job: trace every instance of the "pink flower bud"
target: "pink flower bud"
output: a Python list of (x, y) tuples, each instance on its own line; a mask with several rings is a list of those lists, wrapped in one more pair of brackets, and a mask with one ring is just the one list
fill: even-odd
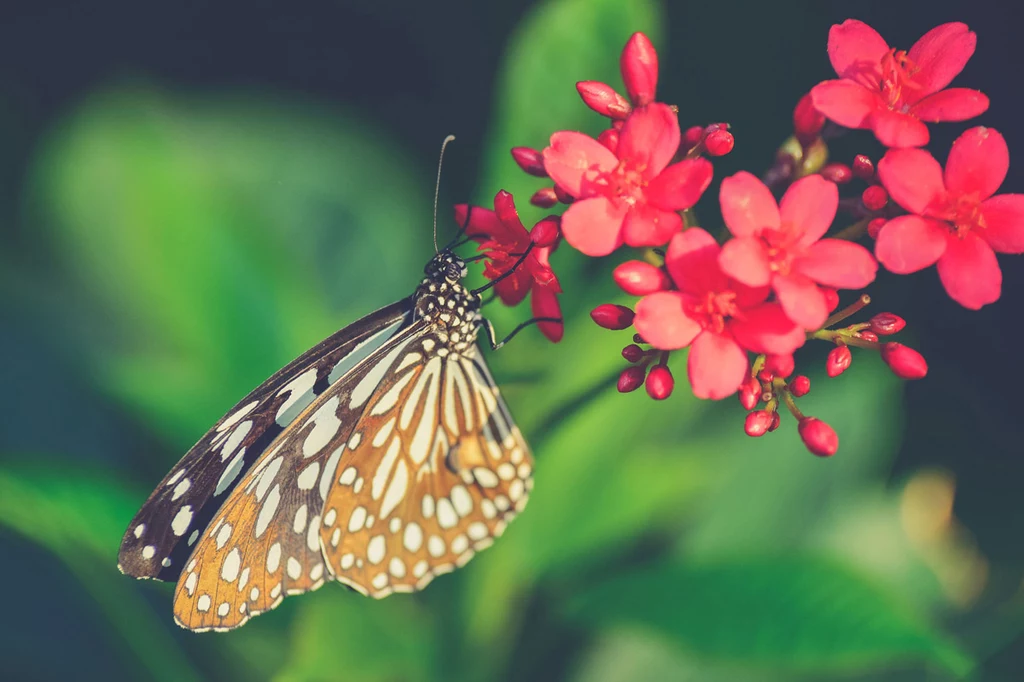
[(576, 84), (577, 90), (586, 105), (599, 114), (614, 119), (624, 119), (631, 111), (630, 103), (610, 86), (604, 83), (596, 81), (581, 81)]
[(835, 289), (827, 287), (821, 287), (821, 290), (825, 297), (826, 305), (827, 310), (831, 313), (839, 306), (839, 295)]
[(813, 141), (818, 135), (825, 123), (825, 117), (814, 108), (810, 92), (799, 100), (793, 112), (793, 123), (794, 131), (798, 140), (805, 145)]
[(762, 388), (758, 378), (749, 375), (748, 378), (740, 385), (738, 393), (739, 400), (744, 409), (748, 411), (753, 410), (761, 400)]
[(774, 379), (774, 375), (772, 371), (766, 368), (763, 368), (758, 372), (757, 377), (761, 382), (770, 383)]
[(682, 142), (680, 149), (685, 150), (691, 149), (701, 142), (704, 136), (704, 128), (701, 126), (693, 126), (684, 131)]
[(871, 211), (878, 211), (885, 207), (888, 201), (888, 194), (884, 188), (880, 185), (872, 185), (865, 189), (861, 196), (861, 200), (866, 208)]
[(548, 216), (535, 224), (530, 233), (530, 237), (535, 246), (541, 248), (554, 246), (560, 237), (560, 217), (556, 216)]
[(881, 356), (894, 374), (902, 379), (913, 380), (923, 378), (927, 373), (928, 369), (926, 361), (920, 353), (902, 344), (895, 342), (889, 342), (881, 345)]
[(612, 128), (604, 131), (598, 136), (597, 141), (614, 153), (617, 151), (620, 133), (617, 129)]
[(643, 33), (637, 32), (628, 41), (621, 55), (620, 66), (627, 92), (634, 106), (645, 106), (654, 101), (658, 76), (658, 61), (656, 52), (650, 41)]
[(772, 413), (772, 419), (771, 423), (768, 428), (768, 432), (772, 432), (776, 430), (780, 426), (781, 422), (781, 418), (779, 413), (776, 411)]
[(622, 349), (622, 357), (631, 363), (635, 363), (641, 360), (644, 356), (644, 352), (637, 344), (630, 344)]
[(878, 336), (875, 332), (868, 330), (862, 330), (857, 333), (857, 336), (861, 339), (872, 342), (878, 342)]
[(757, 410), (749, 413), (746, 417), (744, 426), (744, 430), (747, 435), (753, 437), (759, 437), (768, 432), (773, 420), (773, 412), (765, 410)]
[(705, 137), (704, 141), (707, 152), (710, 156), (724, 156), (733, 150), (735, 142), (734, 137), (728, 130), (716, 130)]
[(826, 165), (821, 169), (820, 174), (826, 179), (838, 185), (847, 183), (851, 181), (853, 177), (853, 173), (850, 167), (845, 164), (833, 162)]
[(881, 228), (889, 221), (885, 218), (878, 217), (873, 219), (868, 223), (867, 230), (869, 236), (873, 239), (877, 239)]
[(655, 400), (663, 400), (670, 396), (674, 387), (674, 379), (668, 367), (660, 364), (653, 367), (648, 374), (645, 384), (646, 390), (649, 396)]
[(879, 335), (891, 335), (897, 333), (905, 328), (906, 324), (905, 320), (899, 316), (889, 312), (881, 312), (872, 317), (870, 321), (872, 331)]
[(634, 391), (644, 383), (646, 372), (646, 367), (642, 366), (633, 366), (624, 370), (620, 375), (617, 382), (617, 390), (621, 393), (626, 393)]
[(621, 305), (606, 303), (598, 306), (591, 311), (591, 316), (595, 323), (604, 328), (612, 330), (620, 330), (628, 328), (633, 323), (634, 313), (630, 308)]
[(777, 355), (773, 354), (766, 355), (765, 369), (769, 371), (776, 377), (785, 378), (791, 375), (795, 368), (795, 364), (792, 354)]
[(834, 430), (826, 423), (814, 417), (805, 417), (799, 422), (798, 431), (800, 436), (805, 445), (812, 454), (821, 457), (830, 457), (835, 454), (838, 448), (838, 437)]
[(852, 170), (855, 176), (862, 180), (870, 182), (874, 176), (874, 166), (870, 158), (862, 154), (857, 154), (854, 159), (852, 166)]
[(548, 175), (544, 167), (543, 157), (540, 151), (526, 147), (515, 147), (511, 149), (511, 153), (515, 161), (523, 171), (531, 175), (539, 177), (547, 177)]
[(623, 291), (631, 295), (642, 296), (670, 288), (671, 283), (665, 271), (649, 263), (633, 260), (618, 265), (613, 272), (613, 279)]
[(556, 184), (553, 188), (558, 201), (564, 204), (571, 204), (575, 201), (574, 197)]
[(834, 377), (838, 376), (848, 369), (852, 361), (852, 354), (848, 346), (840, 345), (832, 349), (829, 354), (826, 363), (826, 372), (829, 377)]
[(801, 397), (809, 393), (811, 384), (808, 376), (800, 375), (793, 378), (788, 385), (790, 391), (794, 397)]

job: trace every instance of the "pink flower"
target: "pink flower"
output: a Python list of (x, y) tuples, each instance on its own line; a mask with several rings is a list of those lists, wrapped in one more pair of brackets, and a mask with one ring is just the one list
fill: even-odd
[(678, 290), (656, 292), (643, 297), (637, 304), (634, 326), (647, 342), (660, 349), (669, 350), (690, 346), (688, 361), (688, 376), (695, 395), (701, 398), (719, 399), (734, 394), (747, 375), (748, 363), (747, 352), (789, 354), (804, 343), (805, 333), (790, 321), (777, 303), (765, 303), (769, 287), (751, 288), (728, 278), (718, 265), (720, 248), (712, 236), (701, 228), (692, 228), (673, 236), (666, 253), (666, 267)]
[(819, 330), (829, 315), (825, 294), (819, 286), (859, 289), (873, 281), (878, 266), (867, 249), (851, 242), (835, 239), (821, 239), (833, 221), (838, 205), (837, 185), (814, 174), (793, 182), (778, 205), (768, 188), (751, 173), (740, 172), (722, 181), (720, 196), (723, 218), (734, 238), (724, 245), (719, 260), (722, 270), (732, 278), (750, 287), (771, 286), (788, 317), (806, 330)]
[(852, 19), (831, 27), (828, 48), (830, 60), (840, 79), (825, 81), (811, 89), (814, 106), (834, 122), (850, 128), (870, 128), (881, 143), (890, 147), (916, 147), (928, 143), (929, 133), (924, 121), (934, 122), (967, 120), (987, 110), (990, 100), (980, 92), (969, 88), (945, 88), (962, 70), (974, 52), (977, 36), (963, 23), (947, 23), (934, 28), (917, 41), (908, 52), (892, 49), (876, 31), (862, 22)]
[(555, 132), (551, 138), (551, 144), (543, 151), (545, 168), (556, 184), (577, 200), (563, 214), (562, 229), (566, 241), (586, 255), (601, 256), (609, 254), (624, 242), (631, 246), (656, 246), (666, 244), (682, 227), (682, 218), (675, 212), (692, 207), (709, 185), (712, 177), (712, 166), (706, 159), (697, 158), (668, 165), (679, 148), (680, 132), (677, 117), (667, 105), (656, 103), (632, 111), (624, 123), (615, 152), (584, 134), (567, 131)]
[[(461, 203), (454, 208), (458, 225), (466, 225), (466, 234), (480, 243), (479, 250), (488, 252), (489, 258), (485, 265), (484, 275), (492, 281), (509, 271), (531, 244), (531, 237), (520, 220), (511, 194), (501, 189), (494, 199), (495, 211)], [(549, 256), (554, 247), (534, 247), (527, 258), (509, 275), (493, 286), (504, 305), (515, 306), (531, 294), (531, 306), (534, 317), (562, 317), (557, 295), (562, 292), (558, 280), (549, 264)], [(537, 325), (543, 334), (553, 342), (561, 340), (564, 331), (562, 323), (542, 322)]]
[(1004, 138), (994, 129), (977, 127), (964, 132), (953, 144), (944, 170), (931, 154), (921, 149), (889, 150), (878, 165), (878, 174), (893, 200), (912, 214), (895, 218), (881, 228), (875, 246), (875, 255), (886, 268), (898, 274), (912, 273), (936, 263), (941, 281), (950, 296), (964, 307), (976, 310), (1000, 297), (1002, 276), (994, 252), (1024, 254), (1024, 194), (1004, 194), (993, 196), (1005, 177), (1009, 166), (1008, 150)]

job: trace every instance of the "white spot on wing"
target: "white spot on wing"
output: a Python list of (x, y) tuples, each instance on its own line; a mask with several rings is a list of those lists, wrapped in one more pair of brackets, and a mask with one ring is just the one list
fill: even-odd
[(396, 465), (394, 475), (386, 493), (381, 503), (380, 514), (381, 518), (386, 518), (404, 498), (407, 489), (409, 477), (408, 474), (408, 468), (404, 460), (400, 460)]
[(386, 542), (383, 535), (377, 535), (370, 540), (367, 546), (367, 559), (372, 564), (378, 564), (383, 560), (386, 550)]
[(397, 345), (381, 360), (374, 365), (360, 381), (351, 393), (349, 408), (354, 409), (363, 405), (377, 387), (400, 353), (408, 346), (411, 339)]
[(214, 492), (214, 496), (217, 496), (224, 492), (235, 480), (243, 467), (246, 448), (241, 448), (225, 469), (219, 479)]
[(188, 528), (191, 522), (193, 515), (191, 505), (185, 505), (178, 511), (172, 521), (171, 526), (173, 533), (177, 536), (182, 536)]
[(313, 423), (314, 427), (305, 440), (302, 447), (303, 457), (313, 456), (325, 447), (337, 433), (342, 424), (336, 413), (341, 399), (337, 396), (333, 396), (317, 409), (315, 413), (311, 416), (309, 421)]
[(254, 532), (257, 539), (264, 533), (275, 515), (280, 501), (280, 484), (273, 487), (262, 505), (258, 514)]
[(317, 482), (320, 470), (320, 462), (314, 461), (307, 466), (299, 475), (296, 480), (297, 487), (301, 490), (311, 490)]
[(253, 421), (245, 421), (235, 427), (226, 441), (223, 447), (221, 457), (221, 461), (225, 461), (234, 451), (251, 430), (253, 425)]
[(309, 369), (291, 381), (276, 394), (280, 396), (288, 391), (289, 395), (285, 402), (279, 408), (274, 420), (281, 426), (285, 426), (292, 422), (314, 399), (313, 387), (316, 381), (317, 371), (315, 367)]

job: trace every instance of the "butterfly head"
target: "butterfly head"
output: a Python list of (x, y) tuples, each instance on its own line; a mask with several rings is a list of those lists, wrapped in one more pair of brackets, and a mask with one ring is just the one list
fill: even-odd
[(449, 284), (455, 284), (468, 275), (468, 269), (465, 262), (450, 250), (445, 249), (434, 256), (424, 269), (428, 280), (437, 283), (445, 282)]

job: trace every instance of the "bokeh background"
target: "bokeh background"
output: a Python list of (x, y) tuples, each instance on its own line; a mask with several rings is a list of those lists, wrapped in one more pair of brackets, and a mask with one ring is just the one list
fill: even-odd
[[(601, 121), (578, 102), (572, 83), (585, 78), (618, 83), (617, 56), (630, 32), (648, 31), (662, 55), (661, 99), (679, 104), (684, 125), (731, 122), (737, 150), (716, 163), (717, 179), (743, 168), (762, 171), (789, 130), (792, 105), (812, 84), (831, 75), (824, 47), (829, 26), (853, 14), (904, 49), (935, 24), (962, 19), (980, 34), (977, 53), (957, 82), (989, 93), (993, 107), (979, 120), (1007, 134), (1012, 164), (1004, 191), (1024, 192), (1024, 50), (1014, 3), (715, 3), (602, 0), (222, 2), (40, 1), (0, 11), (0, 673), (4, 680), (349, 680), (354, 681), (505, 680), (767, 682), (778, 680), (1024, 680), (1024, 522), (1020, 352), (1024, 259), (1004, 257), (1004, 298), (978, 314), (947, 300), (933, 271), (902, 278), (882, 275), (869, 293), (911, 322), (906, 336), (932, 363), (928, 379), (906, 386), (864, 351), (847, 374), (829, 381), (821, 370), (826, 348), (807, 348), (798, 359), (815, 388), (801, 404), (839, 430), (842, 450), (831, 461), (814, 459), (800, 445), (791, 419), (762, 441), (744, 437), (739, 405), (696, 402), (682, 387), (664, 404), (610, 388), (629, 334), (600, 331), (586, 317), (593, 304), (618, 298), (607, 275), (618, 258), (586, 262), (564, 246), (553, 259), (565, 288), (566, 340), (554, 347), (531, 329), (490, 359), (537, 458), (536, 488), (529, 507), (494, 547), (420, 594), (371, 602), (332, 583), (228, 634), (193, 635), (172, 624), (170, 585), (130, 580), (115, 570), (117, 544), (132, 515), (170, 465), (240, 396), (301, 351), (350, 320), (410, 292), (429, 256), (434, 165), (441, 138), (455, 132), (442, 180), (441, 231), (451, 231), (450, 204), (469, 199), (485, 205), (500, 187), (516, 193), (527, 225), (543, 215), (525, 202), (538, 183), (517, 171), (506, 150), (515, 144), (542, 147), (553, 129), (600, 130)], [(835, 143), (835, 159), (880, 151), (869, 134), (854, 134)], [(941, 159), (963, 124), (936, 126), (932, 147)], [(491, 311), (500, 328), (510, 329), (527, 311)]]

